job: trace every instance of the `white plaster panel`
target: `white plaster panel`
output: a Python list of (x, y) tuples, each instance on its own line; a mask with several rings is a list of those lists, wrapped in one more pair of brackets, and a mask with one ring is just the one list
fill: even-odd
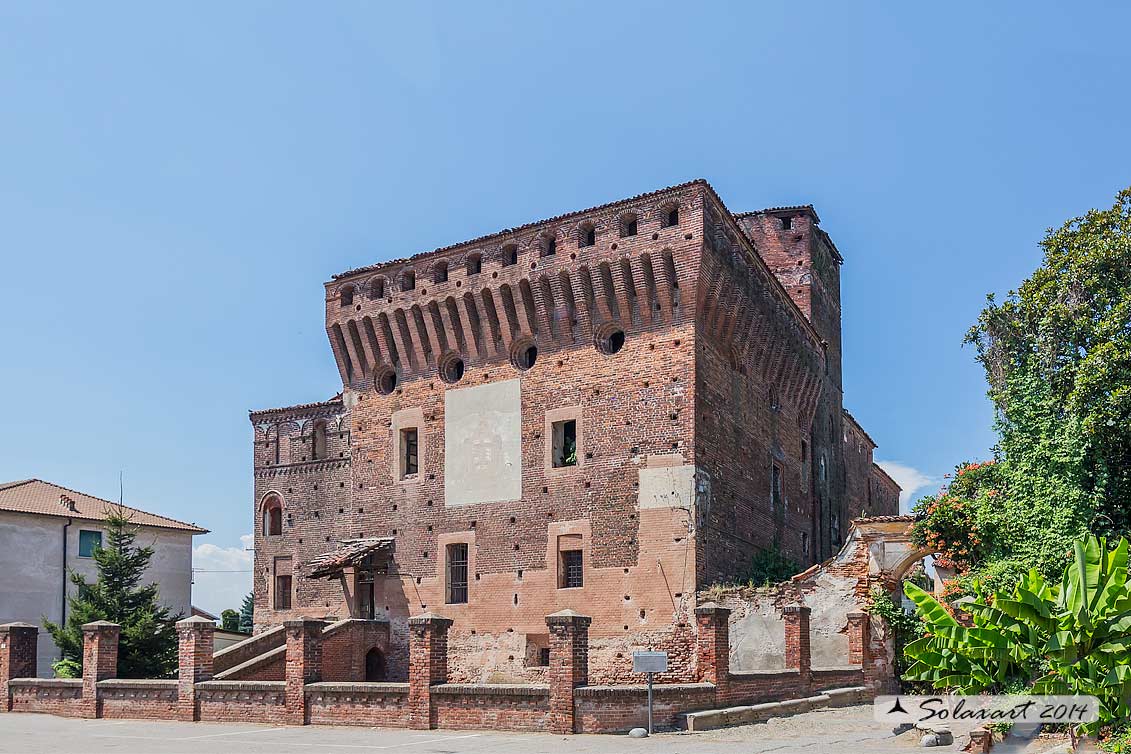
[(690, 507), (694, 500), (694, 483), (695, 469), (694, 465), (683, 465), (654, 468), (643, 468), (639, 470), (639, 509), (680, 507), (685, 508)]
[(521, 500), (521, 408), (520, 381), (516, 379), (459, 389), (448, 389), (445, 393), (445, 505), (458, 506), (490, 502)]

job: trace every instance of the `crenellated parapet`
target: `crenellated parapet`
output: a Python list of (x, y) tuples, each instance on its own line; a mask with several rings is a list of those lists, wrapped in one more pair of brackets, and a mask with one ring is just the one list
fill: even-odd
[(326, 284), (326, 330), (345, 386), (392, 392), (401, 381), (432, 375), (455, 383), (466, 369), (507, 362), (523, 371), (539, 353), (584, 346), (613, 351), (632, 331), (671, 325), (682, 318), (696, 281), (693, 261), (703, 233), (702, 210), (709, 186), (698, 181), (619, 202), (566, 215), (409, 258), (345, 273)]
[(255, 430), (253, 445), (256, 475), (265, 477), (302, 470), (312, 470), (327, 464), (348, 464), (350, 455), (349, 436), (350, 432), (349, 413), (340, 395), (328, 401), (249, 412), (249, 418)]

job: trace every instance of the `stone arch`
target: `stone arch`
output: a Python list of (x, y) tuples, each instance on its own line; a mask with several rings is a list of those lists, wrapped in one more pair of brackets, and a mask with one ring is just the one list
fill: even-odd
[(385, 656), (379, 647), (374, 646), (367, 651), (364, 660), (364, 680), (367, 682), (381, 682), (386, 680), (387, 676), (387, 664)]

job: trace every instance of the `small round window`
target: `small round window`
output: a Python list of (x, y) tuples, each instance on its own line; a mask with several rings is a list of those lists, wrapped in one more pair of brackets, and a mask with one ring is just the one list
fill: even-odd
[(395, 371), (389, 367), (376, 374), (375, 378), (375, 388), (378, 393), (385, 395), (391, 394), (396, 388), (398, 383), (398, 379)]
[(514, 367), (522, 372), (530, 369), (535, 365), (538, 354), (537, 347), (532, 343), (526, 342), (517, 345), (512, 354), (511, 360)]
[(605, 355), (611, 355), (620, 351), (623, 347), (625, 343), (625, 334), (624, 330), (616, 326), (610, 326), (599, 331), (595, 343), (598, 350)]
[(463, 377), (465, 370), (465, 365), (463, 360), (458, 354), (452, 353), (445, 357), (440, 363), (439, 368), (441, 379), (445, 382), (450, 384), (458, 382)]

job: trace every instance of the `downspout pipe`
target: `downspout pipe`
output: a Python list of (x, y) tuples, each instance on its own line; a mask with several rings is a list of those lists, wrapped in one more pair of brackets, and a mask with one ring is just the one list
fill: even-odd
[(68, 519), (62, 530), (62, 576), (61, 613), (60, 626), (64, 627), (66, 623), (67, 587), (68, 575), (67, 571), (68, 555), (68, 530), (73, 522), (73, 518)]

